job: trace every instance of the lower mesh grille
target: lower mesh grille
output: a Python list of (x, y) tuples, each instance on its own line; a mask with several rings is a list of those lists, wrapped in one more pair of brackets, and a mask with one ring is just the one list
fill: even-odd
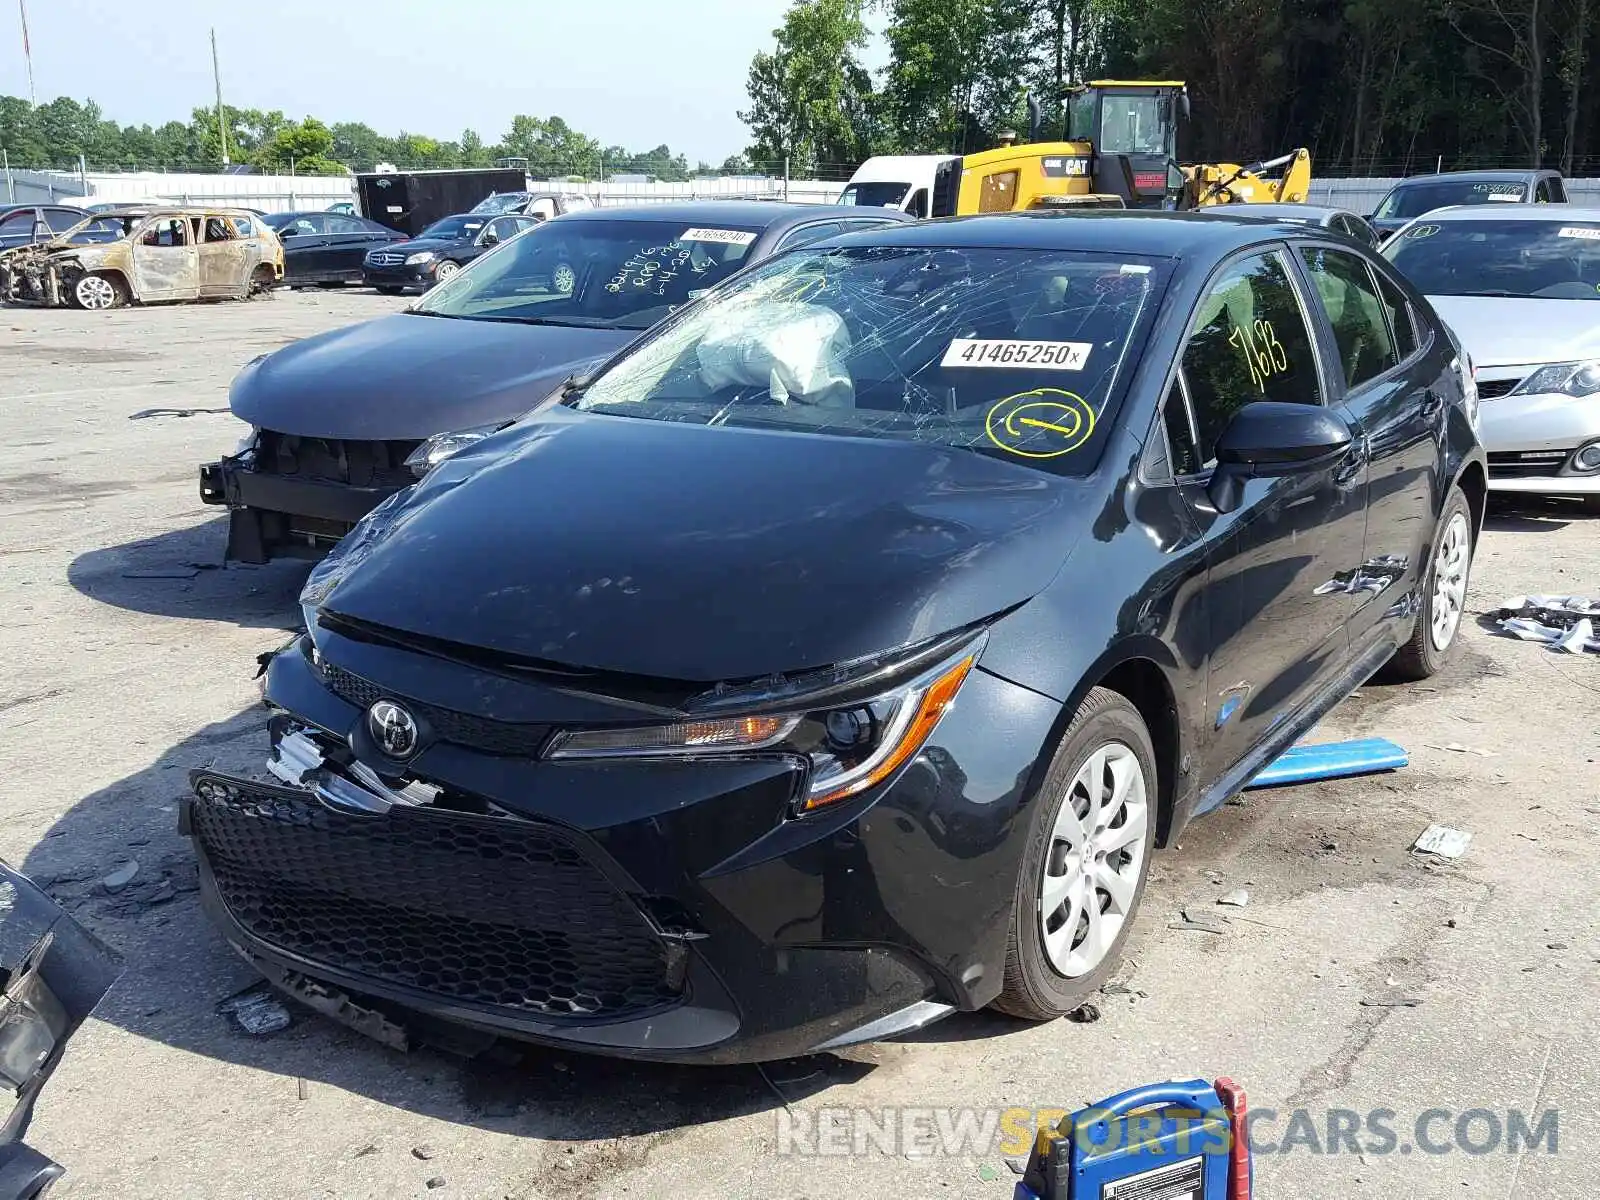
[(683, 962), (582, 850), (576, 835), (542, 823), (400, 806), (381, 816), (341, 814), (296, 790), (200, 773), (190, 825), (226, 908), (247, 931), (274, 947), (353, 974), (471, 1004), (546, 1016), (615, 1017), (669, 1004), (679, 998)]

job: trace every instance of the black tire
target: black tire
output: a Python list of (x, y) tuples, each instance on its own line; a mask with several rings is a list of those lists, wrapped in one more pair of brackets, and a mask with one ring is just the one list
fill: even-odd
[[(1135, 706), (1119, 693), (1098, 687), (1091, 690), (1063, 735), (1032, 807), (1029, 834), (1018, 876), (1009, 936), (1002, 992), (991, 1006), (1010, 1015), (1033, 1021), (1050, 1021), (1072, 1011), (1103, 984), (1115, 967), (1136, 918), (1148, 875), (1157, 823), (1159, 790), (1156, 757), (1147, 727)], [(1114, 743), (1131, 750), (1144, 779), (1146, 822), (1137, 882), (1123, 923), (1098, 963), (1089, 971), (1069, 978), (1052, 966), (1044, 945), (1041, 894), (1059, 812), (1071, 800), (1075, 778), (1096, 751)], [(1093, 893), (1096, 904), (1102, 893)]]
[(404, 289), (402, 287), (390, 285), (375, 285), (375, 289), (378, 293), (389, 296), (394, 296), (402, 294)]
[[(1465, 620), (1464, 599), (1475, 549), (1471, 508), (1462, 490), (1453, 487), (1444, 505), (1430, 548), (1427, 568), (1422, 584), (1421, 605), (1412, 635), (1378, 673), (1382, 679), (1397, 682), (1415, 682), (1430, 678), (1444, 667), (1460, 642), (1460, 629)], [(1464, 519), (1466, 530), (1466, 562), (1461, 576), (1462, 608), (1449, 639), (1443, 647), (1436, 645), (1433, 633), (1440, 551), (1453, 522)]]

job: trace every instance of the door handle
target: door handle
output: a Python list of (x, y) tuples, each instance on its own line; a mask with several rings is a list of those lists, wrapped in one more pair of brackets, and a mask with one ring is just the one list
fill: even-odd
[(1430, 420), (1439, 415), (1444, 407), (1445, 402), (1444, 397), (1434, 390), (1430, 389), (1425, 395), (1421, 407), (1421, 412), (1424, 418)]

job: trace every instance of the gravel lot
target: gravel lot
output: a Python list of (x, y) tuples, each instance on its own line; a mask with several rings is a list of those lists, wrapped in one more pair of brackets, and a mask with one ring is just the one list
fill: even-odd
[[(1073, 1107), (1151, 1079), (1231, 1074), (1280, 1119), (1259, 1136), (1282, 1139), (1293, 1109), (1308, 1109), (1326, 1151), (1326, 1110), (1391, 1109), (1402, 1147), (1423, 1110), (1559, 1111), (1558, 1153), (1315, 1153), (1306, 1146), (1257, 1158), (1258, 1197), (1592, 1197), (1600, 1168), (1600, 903), (1595, 896), (1600, 847), (1600, 661), (1552, 655), (1471, 624), (1464, 652), (1444, 677), (1410, 690), (1369, 686), (1335, 713), (1326, 736), (1383, 734), (1408, 747), (1413, 765), (1393, 775), (1260, 793), (1191, 827), (1180, 849), (1159, 855), (1120, 990), (1100, 997), (1101, 1021), (1028, 1028), (987, 1014), (955, 1017), (911, 1041), (757, 1070), (644, 1067), (538, 1051), (491, 1063), (386, 1051), (307, 1013), (270, 1039), (234, 1031), (216, 1007), (255, 978), (202, 920), (173, 810), (192, 766), (254, 767), (266, 747), (253, 659), (287, 639), (304, 566), (220, 569), (226, 522), (197, 501), (195, 465), (230, 449), (245, 429), (226, 413), (226, 384), (244, 361), (293, 339), (400, 306), (368, 293), (316, 292), (258, 302), (111, 312), (0, 310), (0, 775), (12, 781), (0, 810), (0, 855), (50, 886), (72, 912), (127, 955), (129, 970), (76, 1041), (46, 1094), (29, 1139), (70, 1169), (59, 1194), (74, 1197), (283, 1197), (900, 1196), (1009, 1197), (1013, 1178), (999, 1152), (810, 1158), (776, 1154), (780, 1093), (801, 1118), (831, 1106)], [(1600, 521), (1556, 506), (1494, 514), (1481, 549), (1470, 603), (1476, 617), (1512, 592), (1600, 592)], [(1472, 831), (1471, 849), (1455, 866), (1429, 867), (1407, 849), (1432, 820)], [(1231, 917), (1220, 934), (1167, 928), (1181, 909)], [(96, 882), (132, 858), (140, 867), (133, 885), (109, 895)], [(1244, 910), (1217, 907), (1217, 896), (1244, 886), (1252, 898)], [(1413, 1007), (1363, 1006), (1385, 996), (1420, 1001)]]

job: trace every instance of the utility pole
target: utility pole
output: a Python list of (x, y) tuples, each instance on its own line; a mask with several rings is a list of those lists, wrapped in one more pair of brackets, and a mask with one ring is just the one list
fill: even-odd
[(21, 23), (23, 47), (27, 73), (29, 93), (29, 103), (30, 109), (36, 107), (34, 76), (31, 59), (31, 49), (28, 29), (25, 0), (18, 0)]
[(222, 165), (226, 168), (230, 163), (227, 126), (223, 102), (215, 32), (214, 27), (210, 31), (218, 119), (221, 148)]

